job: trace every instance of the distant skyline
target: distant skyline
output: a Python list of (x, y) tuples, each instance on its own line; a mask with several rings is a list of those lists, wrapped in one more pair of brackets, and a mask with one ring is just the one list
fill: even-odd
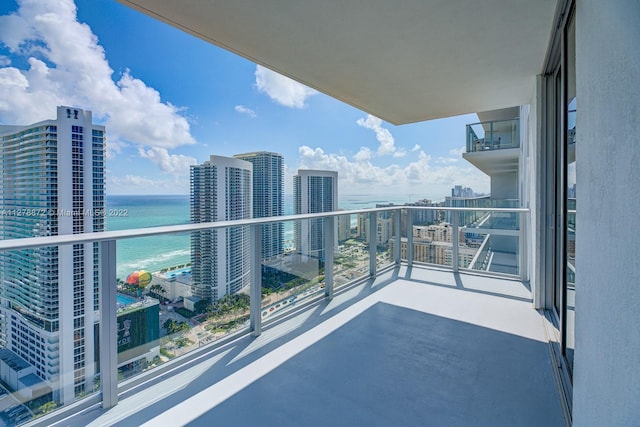
[(455, 185), (462, 185), (484, 193), (489, 193), (489, 178), (461, 158), (465, 143), (465, 124), (477, 121), (477, 115), (467, 115), (409, 125), (395, 126), (286, 78), (233, 54), (109, 0), (4, 0), (0, 6), (0, 124), (24, 125), (55, 117), (56, 105), (71, 105), (93, 111), (94, 121), (107, 126), (107, 194), (189, 194), (189, 165), (203, 163), (210, 155), (231, 156), (239, 152), (272, 151), (283, 154), (285, 167), (285, 194), (290, 195), (293, 189), (292, 178), (298, 168), (335, 170), (339, 172), (340, 194), (405, 194), (417, 198), (444, 199)]

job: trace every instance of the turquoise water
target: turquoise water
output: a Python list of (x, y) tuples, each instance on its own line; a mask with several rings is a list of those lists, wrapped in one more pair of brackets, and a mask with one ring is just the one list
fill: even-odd
[(132, 304), (138, 301), (138, 300), (132, 297), (130, 297), (126, 295), (121, 294), (117, 294), (116, 296), (117, 300), (117, 305), (120, 306), (124, 306)]
[[(107, 211), (107, 231), (189, 223), (190, 197), (186, 195), (163, 196), (133, 195), (111, 195), (106, 197)], [(121, 240), (117, 242), (117, 277), (124, 280), (131, 272), (142, 269), (153, 272), (165, 268), (190, 262), (190, 238), (188, 234), (169, 235)], [(375, 195), (343, 196), (339, 203), (341, 209), (361, 209), (389, 203), (401, 204), (406, 202), (418, 200), (423, 197), (400, 195)], [(293, 240), (293, 221), (285, 222), (284, 233), (285, 244), (290, 245)], [(285, 215), (293, 214), (293, 199), (291, 195), (285, 195)]]
[[(107, 196), (107, 231), (189, 223), (189, 196), (148, 196)], [(179, 234), (121, 240), (117, 244), (117, 277), (124, 280), (131, 272), (142, 269), (149, 271), (157, 271), (165, 267), (187, 263), (190, 259), (190, 239), (189, 234)]]
[(170, 279), (176, 277), (185, 276), (189, 276), (191, 273), (191, 269), (192, 268), (188, 267), (187, 268), (183, 268), (170, 271), (165, 274), (165, 278)]

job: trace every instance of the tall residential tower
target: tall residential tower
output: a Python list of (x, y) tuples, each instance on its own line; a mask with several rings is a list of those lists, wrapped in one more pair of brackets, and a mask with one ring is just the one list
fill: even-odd
[[(92, 391), (96, 370), (94, 325), (97, 321), (99, 280), (97, 244), (88, 243), (5, 252), (0, 253), (0, 346), (16, 355), (33, 368), (33, 376), (20, 383), (36, 387), (39, 379), (52, 389), (54, 401), (70, 403), (80, 394)], [(71, 234), (104, 230), (104, 171), (105, 127), (93, 125), (91, 112), (69, 107), (57, 107), (57, 120), (48, 120), (25, 126), (0, 126), (0, 239)]]
[[(261, 151), (234, 155), (234, 157), (252, 163), (253, 167), (253, 218), (259, 218), (284, 215), (284, 168), (282, 154)], [(262, 256), (264, 260), (272, 260), (283, 254), (283, 222), (272, 224), (266, 224), (262, 226)]]
[[(299, 214), (329, 212), (337, 210), (338, 192), (338, 171), (308, 170), (299, 169), (293, 180), (294, 188), (294, 213)], [(311, 219), (310, 220), (296, 221), (294, 227), (296, 249), (297, 253), (314, 258), (324, 259), (323, 219)]]
[[(237, 292), (250, 284), (250, 245), (249, 226), (193, 232), (191, 238), (192, 282), (193, 294), (198, 297), (215, 301), (225, 295)], [(211, 156), (210, 160), (200, 165), (191, 166), (191, 222), (195, 223), (247, 219), (252, 218), (252, 164), (243, 160), (219, 156)]]

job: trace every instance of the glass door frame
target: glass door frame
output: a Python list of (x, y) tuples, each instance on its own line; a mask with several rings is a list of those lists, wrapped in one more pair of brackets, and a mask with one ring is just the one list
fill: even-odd
[(575, 80), (575, 76), (568, 76), (568, 31), (575, 18), (575, 0), (565, 0), (559, 7), (556, 20), (557, 26), (551, 40), (542, 78), (542, 91), (543, 149), (544, 157), (542, 171), (546, 172), (543, 188), (546, 193), (544, 249), (546, 253), (542, 259), (546, 264), (544, 278), (545, 282), (545, 306), (550, 312), (559, 333), (559, 342), (554, 345), (554, 349), (560, 369), (569, 408), (571, 404), (573, 369), (567, 354), (568, 331), (567, 312), (567, 279), (568, 259), (567, 255), (568, 205), (567, 201), (568, 163), (568, 78)]

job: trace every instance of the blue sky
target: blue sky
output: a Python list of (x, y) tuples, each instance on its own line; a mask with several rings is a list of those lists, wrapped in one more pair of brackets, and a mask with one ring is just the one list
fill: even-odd
[(70, 105), (94, 111), (94, 121), (108, 127), (107, 190), (108, 194), (188, 194), (189, 164), (205, 162), (211, 154), (227, 156), (248, 151), (265, 150), (283, 153), (286, 166), (285, 193), (292, 193), (291, 177), (298, 168), (330, 169), (339, 171), (339, 190), (341, 194), (405, 194), (417, 198), (443, 199), (455, 184), (472, 187), (478, 192), (489, 192), (489, 178), (461, 158), (465, 137), (465, 124), (477, 121), (475, 114), (409, 125), (394, 126), (334, 99), (312, 90), (222, 49), (207, 43), (110, 0), (3, 0), (0, 4), (0, 124), (27, 124), (55, 117), (55, 105)]

